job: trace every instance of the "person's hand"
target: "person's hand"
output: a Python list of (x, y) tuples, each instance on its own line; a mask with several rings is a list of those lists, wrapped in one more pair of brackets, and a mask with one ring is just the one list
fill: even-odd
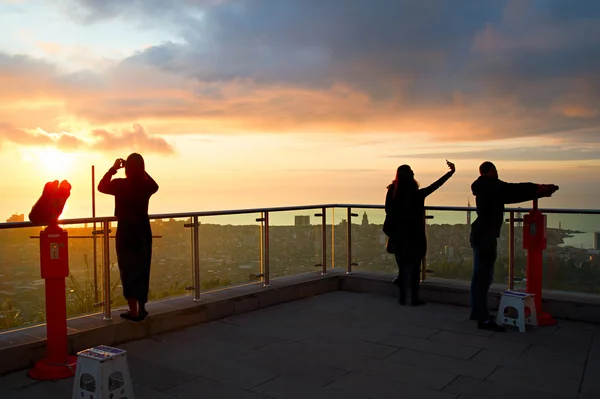
[(116, 170), (118, 170), (124, 166), (124, 160), (120, 158), (118, 159), (116, 159), (113, 165), (113, 168)]
[(446, 162), (449, 168), (452, 172), (455, 172), (455, 164), (447, 160), (446, 161)]
[(537, 194), (541, 197), (548, 197), (553, 196), (551, 195), (555, 192), (560, 188), (556, 185), (550, 184), (540, 184), (542, 185), (538, 185), (538, 187)]

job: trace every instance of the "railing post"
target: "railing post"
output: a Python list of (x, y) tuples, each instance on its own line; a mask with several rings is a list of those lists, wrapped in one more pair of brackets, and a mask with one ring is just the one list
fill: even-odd
[(515, 241), (514, 243), (515, 237), (514, 230), (515, 216), (514, 211), (510, 211), (509, 222), (509, 235), (508, 239), (509, 243), (509, 254), (508, 277), (508, 290), (514, 290), (514, 286), (515, 268), (514, 264), (515, 254)]
[(104, 311), (104, 315), (103, 320), (108, 321), (112, 321), (111, 312), (111, 298), (110, 267), (110, 221), (104, 221), (103, 224), (103, 283)]
[(193, 243), (194, 257), (193, 255), (194, 263), (194, 302), (199, 302), (201, 299), (200, 295), (201, 293), (200, 266), (200, 258), (199, 235), (199, 220), (198, 216), (194, 216), (192, 220), (193, 222)]
[(356, 266), (359, 264), (352, 262), (352, 216), (358, 216), (358, 214), (353, 214), (350, 206), (347, 209), (347, 270), (346, 274), (352, 274), (352, 266)]
[(263, 287), (270, 287), (270, 280), (269, 257), (270, 259), (269, 252), (269, 213), (267, 210), (264, 214), (264, 273), (264, 282)]
[(327, 240), (326, 233), (327, 235), (326, 214), (326, 208), (322, 208), (321, 213), (314, 214), (315, 217), (321, 217), (322, 221), (322, 244), (321, 242), (322, 248), (321, 247), (322, 256), (322, 260), (320, 264), (315, 264), (315, 266), (321, 266), (322, 270), (321, 274), (322, 276), (327, 275), (327, 253), (326, 248), (327, 244)]
[[(422, 260), (421, 265), (421, 282), (422, 282), (426, 281), (427, 273), (428, 272), (427, 265), (427, 255), (425, 252), (425, 255)], [(427, 214), (427, 210), (424, 210), (423, 219), (424, 226), (424, 230), (426, 235), (426, 239), (428, 239), (428, 227), (427, 220), (432, 218), (433, 220), (434, 216), (428, 216)]]

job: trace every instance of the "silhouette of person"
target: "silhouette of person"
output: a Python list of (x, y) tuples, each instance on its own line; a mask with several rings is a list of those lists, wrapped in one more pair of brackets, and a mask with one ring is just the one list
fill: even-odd
[(471, 301), (471, 320), (476, 320), (480, 329), (502, 332), (504, 328), (496, 324), (489, 314), (487, 296), (494, 277), (494, 267), (497, 256), (497, 242), (503, 222), (504, 204), (518, 203), (552, 195), (559, 187), (555, 185), (543, 185), (531, 183), (508, 183), (499, 179), (497, 169), (493, 163), (486, 161), (479, 166), (480, 177), (471, 185), (472, 192), (476, 199), (477, 219), (472, 223), (470, 240), (474, 258), (474, 265), (470, 291)]
[[(121, 314), (122, 318), (136, 322), (144, 320), (148, 315), (145, 305), (148, 301), (149, 284), (152, 249), (152, 233), (148, 213), (149, 199), (159, 188), (156, 182), (146, 173), (144, 159), (140, 154), (133, 153), (125, 160), (118, 158), (99, 183), (98, 190), (103, 193), (115, 196), (115, 215), (118, 220), (116, 236), (116, 252), (124, 296), (128, 303), (129, 311)], [(119, 169), (125, 168), (126, 178), (120, 178), (112, 179)]]
[(385, 204), (386, 218), (384, 225), (384, 232), (389, 238), (394, 248), (394, 253), (398, 268), (398, 276), (393, 282), (399, 286), (399, 303), (403, 306), (406, 302), (406, 291), (409, 278), (411, 289), (411, 306), (418, 306), (426, 303), (419, 299), (420, 269), (421, 262), (427, 252), (427, 242), (424, 223), (425, 212), (424, 207), (425, 198), (442, 186), (455, 173), (455, 166), (452, 162), (446, 161), (450, 171), (426, 188), (420, 188), (409, 165), (402, 165), (398, 167), (395, 180), (388, 186)]

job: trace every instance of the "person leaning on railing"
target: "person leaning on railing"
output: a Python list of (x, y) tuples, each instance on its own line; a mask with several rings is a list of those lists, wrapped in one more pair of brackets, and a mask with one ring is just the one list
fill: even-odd
[(499, 179), (497, 169), (493, 163), (486, 161), (479, 166), (480, 177), (471, 185), (472, 192), (476, 199), (477, 219), (472, 223), (470, 240), (474, 258), (474, 265), (470, 292), (471, 296), (471, 312), (470, 319), (477, 321), (479, 329), (502, 332), (504, 328), (496, 324), (489, 314), (487, 299), (488, 292), (494, 277), (494, 267), (497, 255), (497, 242), (503, 222), (504, 204), (519, 203), (543, 197), (549, 197), (560, 188), (555, 185), (551, 185), (528, 183), (508, 183)]
[[(144, 161), (141, 155), (134, 153), (125, 160), (118, 158), (99, 183), (98, 190), (103, 193), (115, 196), (115, 215), (118, 220), (116, 236), (116, 249), (118, 264), (123, 290), (123, 294), (129, 304), (129, 311), (121, 314), (122, 318), (136, 322), (143, 320), (149, 315), (144, 306), (148, 301), (150, 270), (152, 251), (152, 233), (148, 213), (149, 199), (159, 188), (156, 182), (146, 173)], [(111, 179), (124, 166), (126, 178)]]
[(420, 269), (421, 262), (427, 252), (427, 242), (424, 224), (425, 208), (424, 209), (425, 198), (442, 186), (455, 173), (455, 166), (452, 162), (446, 161), (450, 171), (428, 187), (420, 188), (409, 165), (402, 165), (398, 167), (395, 180), (387, 188), (387, 193), (385, 203), (386, 218), (383, 228), (384, 233), (389, 237), (388, 250), (394, 253), (399, 272), (395, 282), (399, 287), (399, 304), (404, 305), (406, 301), (406, 288), (410, 277), (411, 295), (411, 306), (422, 306), (425, 302), (419, 299)]

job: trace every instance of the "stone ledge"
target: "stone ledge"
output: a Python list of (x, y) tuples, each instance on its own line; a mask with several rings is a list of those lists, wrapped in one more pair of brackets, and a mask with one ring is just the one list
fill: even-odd
[[(586, 294), (552, 290), (543, 290), (542, 299), (544, 310), (559, 319), (600, 324), (600, 295)], [(470, 282), (466, 281), (437, 278), (430, 278), (421, 285), (421, 297), (427, 301), (468, 307), (470, 303)], [(383, 295), (398, 295), (397, 288), (390, 283), (394, 276), (385, 274), (366, 272), (358, 272), (342, 278), (340, 284), (342, 290), (373, 293)], [(492, 284), (488, 299), (490, 309), (497, 310), (499, 305), (500, 294), (508, 288), (504, 285)]]

